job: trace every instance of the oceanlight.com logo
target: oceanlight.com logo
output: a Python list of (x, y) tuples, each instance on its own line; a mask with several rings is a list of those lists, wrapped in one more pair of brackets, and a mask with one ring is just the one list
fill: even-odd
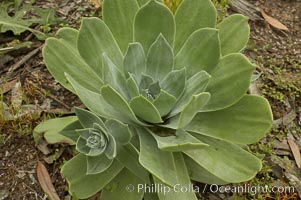
[(211, 193), (233, 193), (248, 194), (255, 195), (261, 193), (261, 194), (278, 193), (291, 193), (289, 194), (295, 193), (295, 187), (291, 186), (270, 186), (266, 185), (262, 186), (263, 185), (258, 185), (254, 186), (249, 184), (237, 185), (233, 185), (221, 186), (214, 184), (210, 185), (206, 184), (203, 191), (207, 190), (208, 188)]
[(248, 194), (255, 195), (260, 193), (264, 194), (273, 193), (291, 193), (289, 194), (295, 193), (295, 188), (292, 186), (275, 186), (269, 187), (268, 185), (260, 186), (262, 185), (253, 186), (249, 184), (238, 185), (231, 185), (221, 186), (214, 184), (210, 185), (206, 184), (204, 188), (201, 188), (195, 185), (190, 184), (186, 185), (177, 184), (172, 187), (161, 184), (153, 184), (149, 185), (145, 184), (141, 184), (135, 185), (130, 184), (125, 187), (128, 192), (149, 193), (160, 193), (164, 195), (171, 193), (203, 193), (207, 192), (216, 193), (229, 193), (244, 194)]

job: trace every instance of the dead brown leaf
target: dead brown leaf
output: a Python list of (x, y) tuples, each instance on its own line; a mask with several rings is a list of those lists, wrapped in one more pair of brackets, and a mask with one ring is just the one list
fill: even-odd
[(11, 103), (16, 106), (20, 106), (22, 105), (23, 97), (23, 91), (22, 86), (20, 81), (17, 82), (13, 85), (11, 97)]
[(4, 94), (10, 91), (11, 89), (12, 91), (12, 89), (15, 85), (17, 81), (17, 79), (15, 79), (13, 80), (3, 84), (0, 88), (1, 88), (2, 95), (3, 94)]
[(289, 30), (286, 26), (276, 19), (266, 14), (263, 10), (264, 9), (260, 9), (262, 15), (265, 20), (271, 25), (276, 28), (283, 30), (287, 30), (287, 31)]
[(89, 0), (89, 2), (97, 8), (100, 8), (101, 6), (100, 0)]
[(300, 167), (301, 169), (301, 158), (300, 151), (297, 145), (293, 140), (289, 138), (288, 141), (288, 143), (292, 152), (296, 163), (299, 169)]
[(38, 180), (44, 192), (48, 195), (49, 199), (54, 200), (60, 200), (60, 199), (53, 185), (49, 174), (46, 168), (43, 164), (43, 163), (39, 161), (37, 165), (37, 174)]

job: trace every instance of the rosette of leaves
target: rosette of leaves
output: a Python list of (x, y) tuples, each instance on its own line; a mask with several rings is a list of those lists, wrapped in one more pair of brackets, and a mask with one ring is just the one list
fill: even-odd
[[(47, 68), (56, 80), (79, 97), (94, 118), (103, 119), (105, 126), (96, 125), (95, 120), (78, 116), (80, 122), (83, 118), (89, 122), (89, 126), (73, 121), (68, 124), (65, 119), (62, 134), (75, 142), (80, 153), (63, 166), (62, 173), (68, 181), (70, 193), (79, 198), (86, 198), (102, 190), (101, 195), (102, 199), (185, 199), (197, 199), (193, 192), (177, 192), (173, 190), (167, 194), (150, 194), (143, 190), (137, 190), (137, 184), (160, 184), (173, 187), (178, 184), (186, 186), (193, 180), (206, 183), (222, 184), (243, 182), (252, 179), (261, 168), (261, 160), (249, 152), (246, 145), (256, 142), (270, 129), (272, 122), (271, 110), (267, 100), (261, 97), (247, 94), (248, 89), (255, 66), (241, 53), (247, 43), (249, 36), (249, 28), (246, 17), (239, 15), (230, 16), (220, 23), (216, 24), (216, 11), (210, 0), (183, 0), (174, 15), (165, 5), (158, 1), (116, 0), (105, 0), (103, 4), (103, 20), (96, 18), (84, 18), (79, 30), (64, 28), (59, 30), (56, 37), (47, 39), (43, 54)], [(110, 136), (116, 140), (116, 155), (112, 163), (98, 173), (91, 173), (87, 158), (93, 145), (87, 145), (90, 137), (93, 144), (95, 139), (115, 141)], [(115, 156), (105, 153), (95, 160), (95, 167), (101, 166)], [(130, 184), (134, 186), (134, 192), (129, 192), (124, 189)], [(57, 125), (65, 118), (56, 119)], [(103, 142), (96, 142), (98, 147), (103, 146)], [(78, 146), (86, 144), (85, 151)], [(127, 139), (120, 139), (123, 135), (127, 135)], [(103, 147), (96, 150), (103, 151)]]
[(59, 133), (74, 141), (76, 145), (76, 150), (84, 157), (86, 157), (86, 165), (87, 167), (86, 174), (97, 174), (103, 172), (109, 168), (112, 164), (117, 155), (117, 145), (121, 145), (129, 143), (131, 138), (132, 134), (127, 125), (119, 121), (112, 119), (108, 120), (104, 123), (102, 119), (93, 113), (87, 110), (76, 108), (75, 110), (76, 116), (71, 118), (67, 121), (67, 125)]

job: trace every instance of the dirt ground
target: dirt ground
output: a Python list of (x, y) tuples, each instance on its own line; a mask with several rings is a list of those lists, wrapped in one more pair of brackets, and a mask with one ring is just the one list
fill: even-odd
[[(43, 143), (36, 147), (31, 131), (41, 121), (56, 116), (73, 114), (73, 106), (81, 106), (80, 100), (60, 86), (51, 76), (44, 65), (41, 53), (43, 42), (38, 40), (31, 33), (26, 32), (16, 37), (10, 32), (6, 33), (0, 33), (0, 46), (6, 46), (17, 39), (22, 42), (29, 41), (33, 43), (29, 47), (21, 48), (0, 56), (0, 71), (2, 91), (0, 98), (8, 107), (4, 109), (8, 117), (19, 115), (8, 120), (0, 117), (0, 199), (15, 200), (34, 200), (47, 199), (36, 176), (37, 161), (42, 161), (47, 168), (56, 191), (61, 199), (71, 199), (68, 193), (68, 187), (60, 172), (61, 165), (71, 157), (71, 150), (65, 145), (51, 145)], [(271, 26), (264, 20), (250, 21), (251, 29), (251, 38), (245, 53), (257, 66), (257, 72), (262, 74), (250, 87), (250, 93), (261, 95), (267, 98), (271, 104), (274, 116), (274, 126), (270, 133), (258, 143), (250, 146), (251, 150), (264, 156), (264, 168), (250, 184), (261, 184), (289, 186), (293, 185), (296, 189), (294, 193), (262, 194), (255, 196), (244, 194), (214, 194), (206, 193), (206, 199), (301, 199), (301, 171), (297, 166), (288, 141), (292, 141), (300, 152), (301, 146), (301, 2), (297, 0), (261, 0), (258, 6), (264, 10), (267, 14), (280, 21), (288, 27), (289, 31), (280, 30)], [(45, 1), (37, 1), (35, 5), (45, 8), (51, 7), (56, 11), (56, 15), (65, 22), (61, 25), (51, 26), (50, 32), (54, 33), (59, 27), (67, 24), (72, 27), (78, 27), (81, 16), (101, 16), (101, 9), (84, 0), (65, 0), (55, 1), (47, 0)]]

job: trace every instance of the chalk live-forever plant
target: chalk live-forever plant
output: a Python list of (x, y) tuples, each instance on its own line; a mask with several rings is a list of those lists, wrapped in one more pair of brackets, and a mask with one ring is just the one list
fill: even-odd
[(261, 97), (247, 94), (248, 89), (255, 66), (241, 53), (247, 43), (249, 36), (249, 28), (246, 17), (239, 15), (230, 16), (220, 23), (216, 24), (216, 10), (209, 0), (183, 0), (174, 15), (165, 5), (158, 1), (116, 0), (105, 0), (103, 6), (103, 20), (96, 18), (84, 18), (79, 31), (71, 28), (61, 28), (55, 37), (47, 39), (43, 54), (47, 68), (57, 81), (79, 97), (87, 109), (75, 108), (75, 116), (49, 120), (36, 127), (35, 133), (46, 132), (45, 137), (50, 137), (59, 133), (64, 136), (64, 140), (76, 145), (77, 155), (63, 165), (62, 173), (68, 182), (70, 193), (78, 198), (86, 198), (101, 191), (101, 199), (107, 200), (116, 199), (185, 199), (189, 200), (197, 199), (194, 192), (182, 192), (177, 189), (164, 194), (160, 191), (156, 194), (143, 189), (138, 190), (137, 185), (145, 187), (154, 184), (172, 187), (176, 185), (186, 187), (194, 181), (212, 184), (238, 183), (252, 179), (261, 168), (261, 160), (247, 150), (246, 145), (256, 142), (271, 128), (272, 118), (270, 107), (266, 99)]

